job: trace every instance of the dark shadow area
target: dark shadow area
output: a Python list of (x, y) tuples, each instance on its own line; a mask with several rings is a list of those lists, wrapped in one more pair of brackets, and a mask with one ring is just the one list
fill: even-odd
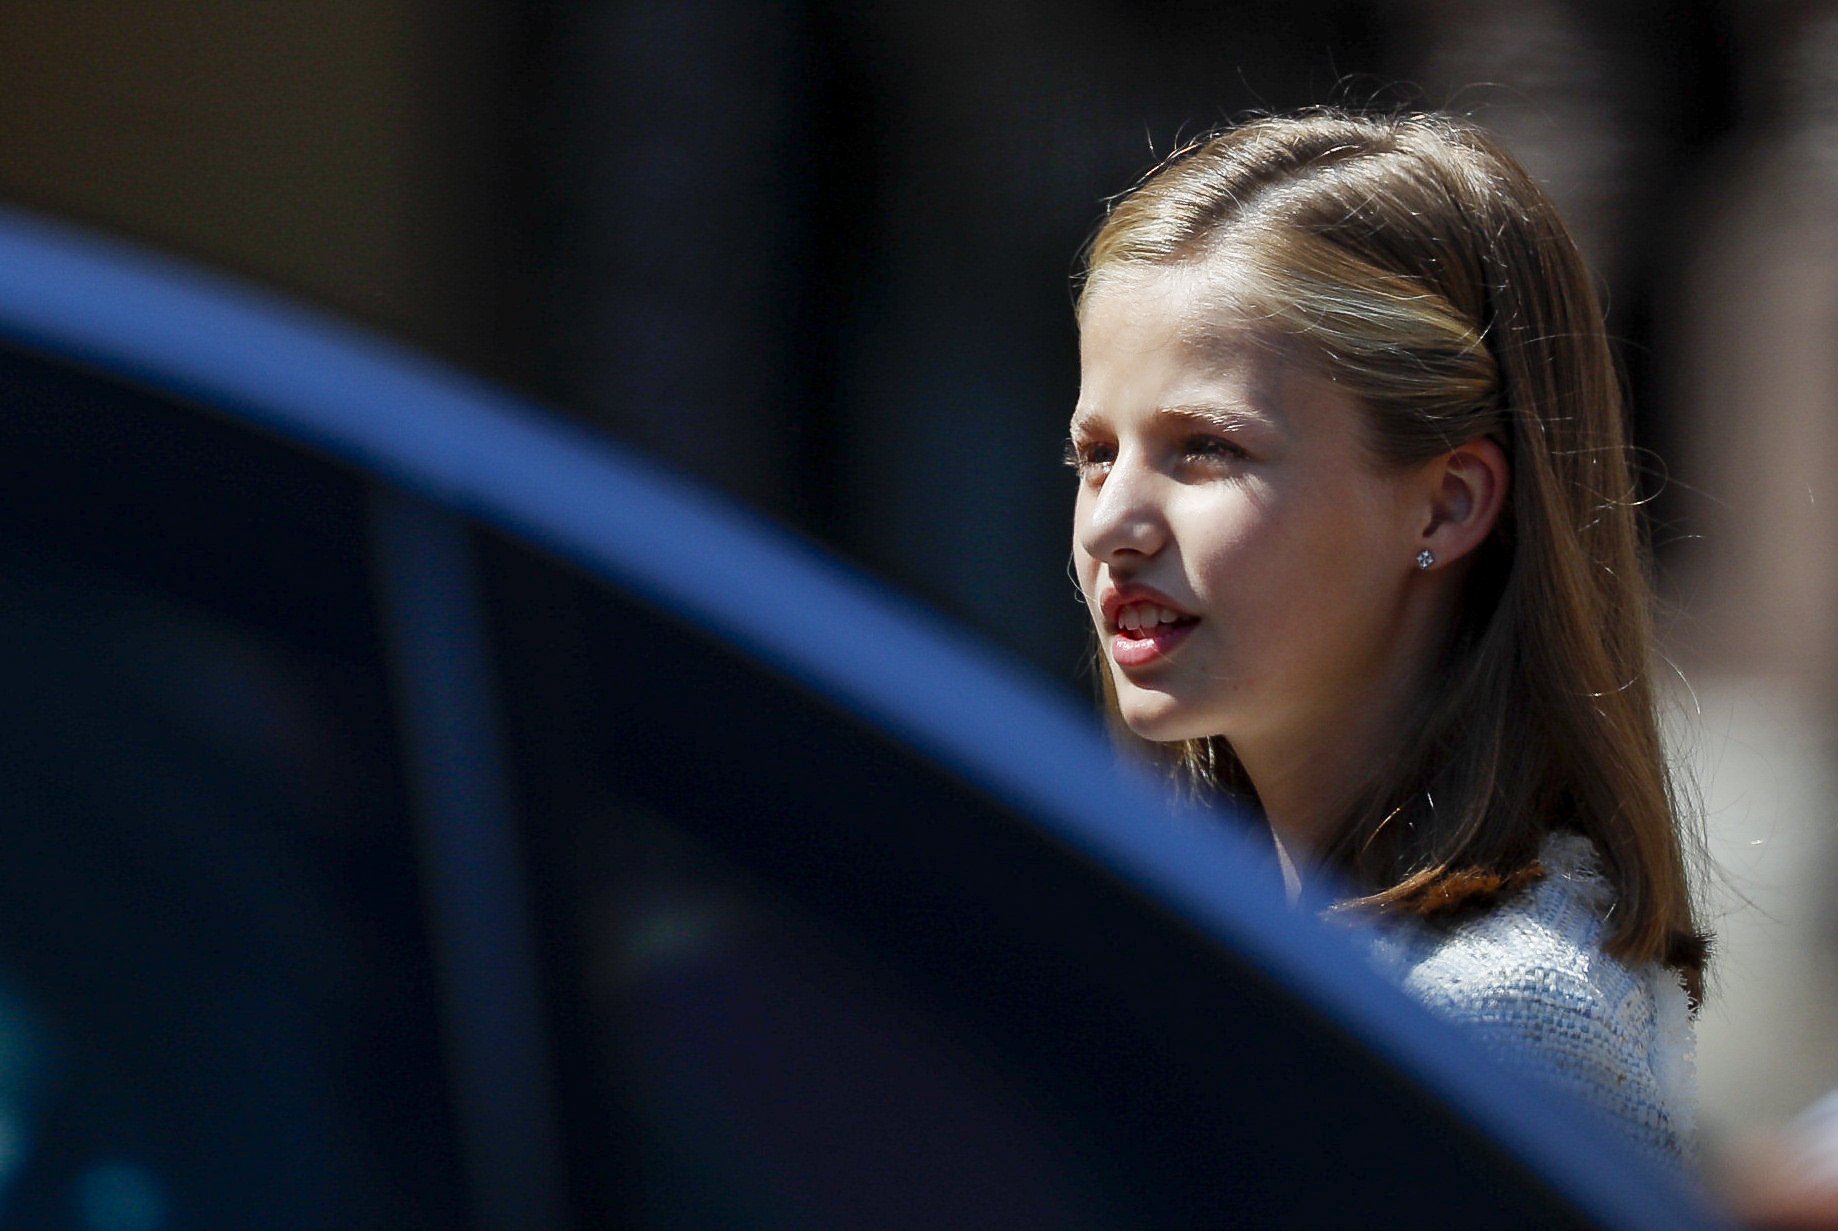
[(0, 1111), (17, 1146), (0, 1165), (0, 1226), (11, 1228), (318, 1227), (452, 1225), (458, 1214), (416, 880), (362, 550), (363, 483), (306, 456), (221, 421), (79, 374), (7, 355), (0, 370), (0, 648), (0, 734), (10, 851), (0, 866), (0, 986), (20, 1021), (0, 1030)]

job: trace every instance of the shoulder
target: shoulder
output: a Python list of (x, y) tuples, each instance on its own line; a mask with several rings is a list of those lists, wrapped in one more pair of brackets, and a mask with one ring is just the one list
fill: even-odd
[(1562, 1089), (1609, 1114), (1654, 1153), (1675, 1158), (1688, 1151), (1695, 1105), (1690, 1022), (1683, 989), (1673, 972), (1652, 965), (1630, 969), (1600, 947), (1613, 897), (1586, 838), (1554, 835), (1540, 851), (1545, 877), (1495, 909), (1441, 933), (1414, 933), (1391, 942), (1391, 960), (1405, 990), (1438, 1015), (1459, 1025), (1499, 1062)]
[(1634, 982), (1631, 972), (1601, 951), (1611, 893), (1596, 868), (1585, 839), (1560, 834), (1547, 841), (1540, 855), (1547, 875), (1508, 900), (1447, 930), (1411, 932), (1398, 942), (1398, 958), (1404, 985), (1424, 1001), (1452, 1013), (1482, 1018), (1537, 1006), (1590, 1008), (1619, 998)]

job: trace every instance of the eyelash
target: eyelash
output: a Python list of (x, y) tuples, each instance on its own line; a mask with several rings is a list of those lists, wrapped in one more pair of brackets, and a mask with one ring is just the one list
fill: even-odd
[[(1226, 438), (1212, 435), (1196, 435), (1182, 441), (1182, 457), (1188, 459), (1224, 459), (1234, 461), (1244, 460), (1248, 456), (1244, 449)], [(1100, 468), (1109, 465), (1114, 458), (1093, 456), (1099, 452), (1112, 452), (1111, 446), (1098, 442), (1080, 443), (1069, 439), (1063, 446), (1063, 462), (1082, 476), (1088, 476)]]
[(1083, 477), (1089, 475), (1099, 466), (1108, 464), (1108, 459), (1101, 460), (1091, 455), (1104, 446), (1095, 442), (1080, 443), (1073, 440), (1067, 440), (1063, 446), (1063, 463)]
[(1223, 457), (1235, 460), (1242, 460), (1248, 456), (1244, 449), (1225, 437), (1207, 435), (1191, 436), (1184, 444), (1184, 455), (1189, 456)]

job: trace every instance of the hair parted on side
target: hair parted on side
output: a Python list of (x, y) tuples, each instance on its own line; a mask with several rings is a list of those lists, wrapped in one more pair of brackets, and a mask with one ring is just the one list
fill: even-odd
[[(1679, 969), (1696, 999), (1708, 945), (1696, 925), (1674, 799), (1659, 732), (1652, 679), (1651, 583), (1642, 538), (1619, 379), (1588, 269), (1552, 204), (1529, 174), (1479, 126), (1443, 115), (1366, 116), (1323, 111), (1253, 120), (1188, 145), (1112, 206), (1088, 250), (1079, 302), (1110, 278), (1145, 269), (1203, 265), (1230, 287), (1230, 326), (1255, 325), (1364, 404), (1375, 465), (1412, 466), (1483, 436), (1501, 445), (1513, 471), (1508, 508), (1471, 567), (1438, 674), (1413, 727), (1422, 734), (1344, 816), (1325, 858), (1361, 894), (1347, 908), (1434, 916), (1488, 899), (1534, 876), (1541, 839), (1554, 829), (1576, 830), (1594, 841), (1616, 892), (1606, 949), (1628, 963), (1659, 961)], [(1155, 748), (1199, 783), (1240, 795), (1250, 789), (1230, 747), (1217, 737)], [(1108, 672), (1099, 671), (1111, 713), (1118, 714)]]

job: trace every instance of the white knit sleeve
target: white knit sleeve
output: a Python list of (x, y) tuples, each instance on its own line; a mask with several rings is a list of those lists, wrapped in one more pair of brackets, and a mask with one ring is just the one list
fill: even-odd
[(1686, 1160), (1691, 1128), (1674, 1090), (1675, 1077), (1655, 1071), (1656, 1037), (1665, 1026), (1649, 980), (1640, 979), (1611, 959), (1585, 952), (1527, 953), (1522, 941), (1516, 953), (1488, 945), (1447, 947), (1414, 971), (1406, 983), (1430, 1010), (1461, 1027), (1482, 1049), (1504, 1066), (1556, 1088), (1596, 1109), (1651, 1155), (1674, 1164)]

